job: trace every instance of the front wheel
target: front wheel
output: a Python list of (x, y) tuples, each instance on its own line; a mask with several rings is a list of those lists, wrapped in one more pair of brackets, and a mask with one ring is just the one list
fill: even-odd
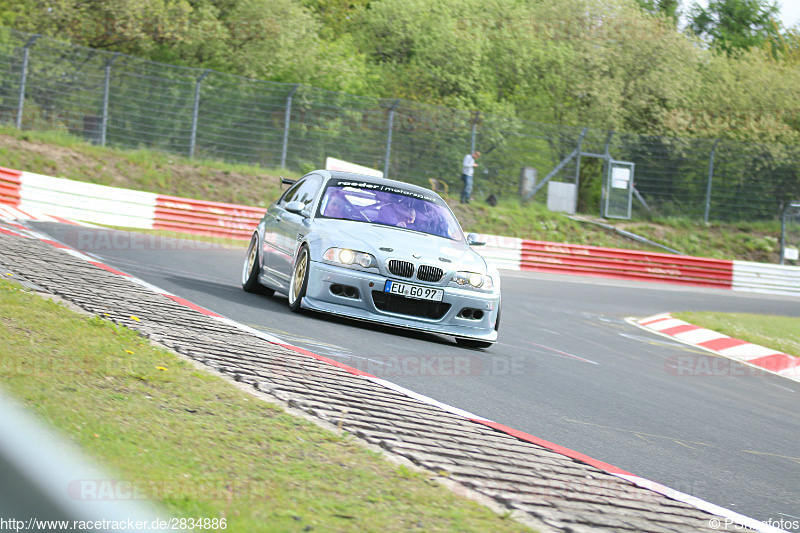
[(257, 233), (253, 233), (243, 266), (242, 273), (242, 287), (246, 292), (266, 294), (268, 296), (274, 295), (274, 290), (263, 286), (259, 282), (258, 278), (261, 268), (261, 263), (259, 253), (259, 241)]
[(302, 300), (306, 293), (309, 275), (310, 257), (308, 246), (303, 244), (298, 253), (293, 270), (290, 283), (288, 298), (291, 311), (300, 313)]

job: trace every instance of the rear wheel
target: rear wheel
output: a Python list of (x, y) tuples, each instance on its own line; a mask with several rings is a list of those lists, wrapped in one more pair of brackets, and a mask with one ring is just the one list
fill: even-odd
[(306, 293), (309, 274), (310, 259), (308, 246), (304, 244), (300, 249), (297, 256), (291, 277), (288, 297), (290, 309), (294, 312), (300, 312), (302, 300)]
[(259, 253), (259, 241), (257, 233), (253, 233), (243, 266), (242, 273), (242, 287), (247, 292), (265, 294), (269, 296), (273, 295), (275, 291), (264, 286), (259, 283), (258, 278), (261, 268), (261, 263)]

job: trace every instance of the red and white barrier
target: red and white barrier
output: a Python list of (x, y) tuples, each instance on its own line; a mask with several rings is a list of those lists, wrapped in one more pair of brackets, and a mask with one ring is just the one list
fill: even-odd
[(261, 208), (159, 195), (156, 201), (153, 228), (180, 232), (238, 239), (249, 240), (253, 232), (266, 210)]
[(670, 254), (619, 249), (611, 249), (584, 245), (558, 244), (539, 241), (523, 240), (520, 268), (524, 270), (608, 277), (620, 279), (665, 282), (714, 287), (731, 288), (733, 276), (732, 261), (727, 261)]
[(105, 186), (7, 169), (0, 167), (0, 201), (34, 218), (41, 213), (45, 213), (51, 217), (60, 217), (94, 223), (135, 228), (152, 228), (157, 194), (142, 192)]
[(670, 283), (792, 296), (800, 296), (800, 267), (775, 265), (740, 261), (721, 260), (680, 255), (538, 241), (489, 235), (482, 235), (480, 239), (486, 241), (486, 246), (478, 249), (483, 256), (500, 268), (511, 270), (532, 271), (632, 280)]
[(734, 261), (728, 261), (668, 254), (538, 241), (482, 234), (480, 239), (486, 242), (486, 246), (475, 249), (498, 268), (510, 270), (533, 271), (634, 280), (665, 282), (733, 289)]
[(515, 270), (521, 270), (522, 250), (523, 239), (490, 235), (481, 235), (480, 240), (486, 243), (484, 247), (475, 248), (481, 255), (500, 269)]
[(161, 229), (194, 234), (248, 240), (266, 209), (238, 205), (189, 199), (99, 185), (4, 168), (0, 166), (0, 213), (9, 218), (34, 218), (44, 220), (55, 220), (68, 219), (107, 225), (143, 229)]
[(31, 173), (23, 172), (21, 180), (21, 199), (19, 207), (23, 211), (30, 208), (39, 210), (55, 216), (116, 226), (136, 228), (147, 228), (151, 226), (156, 198), (155, 194), (74, 181)]
[[(71, 219), (94, 223), (134, 228), (168, 230), (187, 233), (243, 240), (247, 240), (265, 212), (263, 208), (183, 198), (110, 187), (42, 175), (0, 167), (0, 218), (39, 218), (47, 220)], [(547, 242), (483, 234), (486, 246), (476, 249), (487, 259), (502, 269), (544, 272), (690, 285), (795, 296), (800, 296), (800, 267), (794, 267), (684, 256), (670, 254)]]
[(0, 203), (15, 207), (19, 205), (21, 198), (21, 178), (23, 173), (20, 171), (0, 167)]

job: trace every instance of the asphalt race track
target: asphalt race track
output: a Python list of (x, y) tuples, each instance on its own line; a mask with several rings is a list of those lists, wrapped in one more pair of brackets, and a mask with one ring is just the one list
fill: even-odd
[(287, 342), (377, 375), (427, 396), (588, 455), (639, 475), (762, 521), (800, 520), (800, 383), (751, 369), (627, 324), (626, 317), (643, 317), (667, 311), (706, 310), (800, 316), (800, 302), (796, 298), (669, 285), (503, 271), (503, 307), (499, 343), (484, 351), (458, 348), (452, 338), (406, 332), (318, 315), (291, 313), (282, 294), (269, 298), (242, 292), (239, 275), (246, 250), (203, 243), (47, 223), (30, 223), (31, 227), (110, 265), (225, 316), (274, 335)]

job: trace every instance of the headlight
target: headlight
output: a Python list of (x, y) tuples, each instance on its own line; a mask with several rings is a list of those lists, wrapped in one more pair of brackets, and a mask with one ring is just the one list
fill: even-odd
[(455, 273), (452, 279), (457, 285), (468, 286), (475, 288), (480, 288), (486, 290), (491, 290), (493, 287), (493, 281), (490, 276), (477, 273), (460, 271)]
[(324, 253), (323, 258), (328, 261), (348, 266), (353, 265), (358, 265), (364, 268), (377, 267), (377, 261), (371, 254), (342, 248), (330, 248)]

